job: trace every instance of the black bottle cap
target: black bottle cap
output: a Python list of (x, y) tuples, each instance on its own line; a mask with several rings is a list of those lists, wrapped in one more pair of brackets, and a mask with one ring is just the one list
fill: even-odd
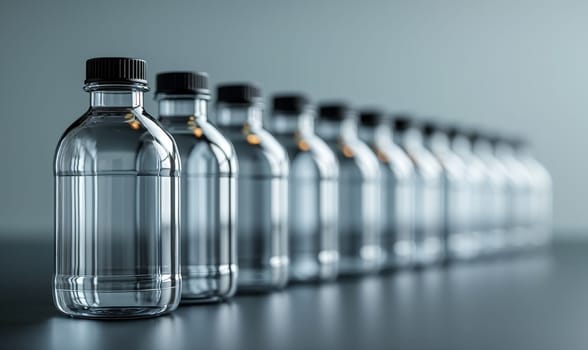
[(389, 120), (386, 114), (383, 110), (376, 108), (368, 108), (364, 109), (361, 109), (359, 112), (360, 124), (367, 126), (376, 126), (381, 123), (385, 121)]
[(441, 128), (438, 124), (433, 121), (429, 120), (423, 122), (419, 125), (422, 131), (425, 136), (430, 136), (434, 134), (436, 132), (441, 130)]
[(120, 57), (99, 57), (86, 60), (86, 75), (85, 84), (96, 83), (134, 83), (147, 84), (146, 73), (146, 61), (141, 59)]
[(301, 94), (275, 94), (272, 99), (272, 111), (275, 113), (281, 113), (294, 115), (298, 115), (304, 112), (310, 105), (310, 101), (305, 95)]
[(482, 133), (476, 129), (469, 130), (471, 131), (466, 132), (467, 137), (471, 140), (469, 141), (476, 141), (484, 138), (484, 134), (483, 136)]
[(229, 84), (219, 85), (217, 88), (217, 102), (233, 103), (238, 104), (253, 104), (261, 101), (262, 97), (261, 90), (258, 86), (250, 83), (240, 83), (238, 84)]
[(330, 102), (328, 103), (324, 103), (319, 106), (319, 114), (320, 118), (324, 119), (337, 120), (342, 120), (347, 117), (352, 110), (350, 106), (345, 102)]
[(393, 125), (395, 130), (401, 132), (405, 131), (411, 127), (413, 123), (413, 119), (410, 115), (406, 114), (395, 114), (397, 115), (393, 115)]
[(449, 138), (452, 139), (459, 135), (463, 134), (461, 129), (454, 125), (450, 125), (452, 126), (447, 127), (446, 132)]
[(156, 94), (162, 93), (166, 94), (189, 95), (205, 95), (209, 96), (210, 92), (208, 82), (208, 75), (205, 73), (183, 71), (185, 72), (166, 72), (157, 74), (156, 79)]

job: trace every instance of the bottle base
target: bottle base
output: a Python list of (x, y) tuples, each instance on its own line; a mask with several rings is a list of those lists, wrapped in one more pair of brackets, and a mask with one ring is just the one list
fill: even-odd
[(282, 289), (288, 284), (289, 266), (289, 262), (288, 257), (277, 257), (270, 259), (269, 267), (261, 268), (254, 268), (248, 267), (240, 262), (239, 265), (239, 274), (237, 288), (237, 293), (264, 293)]
[(196, 265), (182, 266), (182, 304), (192, 304), (221, 302), (235, 295), (238, 272), (237, 265), (232, 265), (210, 266)]

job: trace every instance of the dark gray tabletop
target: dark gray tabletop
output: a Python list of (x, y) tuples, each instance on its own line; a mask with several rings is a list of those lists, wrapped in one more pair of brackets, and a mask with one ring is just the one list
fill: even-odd
[(282, 292), (265, 295), (238, 296), (231, 302), (218, 305), (183, 306), (170, 315), (158, 318), (132, 321), (99, 321), (72, 319), (61, 315), (54, 309), (51, 298), (52, 247), (50, 243), (19, 243), (0, 241), (0, 262), (2, 267), (0, 317), (0, 349), (116, 349), (172, 349), (179, 348), (202, 349), (431, 349), (588, 349), (588, 277), (585, 272), (588, 267), (588, 242), (557, 242), (549, 253), (528, 255), (434, 268), (422, 271), (406, 271), (357, 279), (348, 279), (325, 285), (295, 285)]

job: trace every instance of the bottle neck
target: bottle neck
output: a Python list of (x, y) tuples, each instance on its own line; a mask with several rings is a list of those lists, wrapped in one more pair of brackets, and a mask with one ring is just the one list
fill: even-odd
[(450, 150), (450, 142), (449, 137), (445, 133), (439, 132), (435, 132), (429, 136), (425, 138), (425, 143), (426, 147), (432, 150), (440, 151), (444, 152)]
[(216, 121), (217, 125), (224, 127), (242, 127), (245, 125), (255, 128), (261, 128), (263, 125), (263, 105), (260, 103), (249, 105), (236, 105), (221, 103), (217, 105)]
[(115, 107), (143, 108), (144, 99), (144, 92), (148, 88), (144, 85), (108, 85), (94, 84), (88, 86), (84, 89), (90, 93), (90, 104), (91, 108), (117, 108)]
[(328, 141), (335, 141), (340, 138), (345, 139), (354, 139), (358, 137), (358, 121), (356, 116), (352, 115), (340, 120), (325, 119), (323, 118), (318, 120), (317, 127), (318, 134), (324, 139)]
[(423, 141), (423, 137), (422, 132), (418, 129), (413, 127), (402, 131), (397, 131), (394, 133), (394, 137), (398, 144), (404, 147), (424, 147)]
[(313, 113), (309, 112), (306, 112), (299, 115), (290, 115), (281, 113), (277, 113), (272, 116), (271, 125), (272, 123), (272, 132), (279, 135), (289, 135), (293, 134), (297, 132), (303, 134), (312, 134), (314, 131), (314, 123), (315, 117)]
[(457, 153), (461, 155), (467, 156), (471, 155), (472, 151), (472, 146), (468, 138), (464, 136), (460, 135), (456, 135), (451, 141), (451, 146), (453, 150)]
[(159, 115), (161, 119), (170, 119), (194, 117), (200, 121), (206, 121), (207, 119), (208, 100), (204, 98), (200, 98), (196, 96), (164, 96), (159, 99)]

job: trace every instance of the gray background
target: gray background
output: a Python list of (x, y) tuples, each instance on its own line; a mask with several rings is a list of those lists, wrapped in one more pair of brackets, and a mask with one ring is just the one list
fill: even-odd
[[(269, 92), (283, 90), (303, 90), (317, 99), (344, 97), (359, 105), (380, 105), (393, 110), (407, 110), (490, 129), (524, 133), (534, 145), (537, 155), (550, 169), (555, 181), (555, 225), (558, 232), (573, 233), (588, 227), (581, 200), (588, 197), (588, 162), (583, 161), (583, 149), (587, 148), (585, 94), (588, 69), (588, 49), (586, 45), (588, 1), (456, 1), (279, 1), (55, 1), (1, 0), (0, 5), (0, 167), (0, 233), (21, 238), (51, 237), (53, 201), (52, 158), (55, 145), (62, 131), (87, 108), (88, 99), (82, 88), (85, 59), (95, 56), (134, 56), (148, 59), (150, 79), (160, 70), (195, 69), (209, 72), (213, 82), (254, 80)], [(147, 106), (152, 113), (157, 113), (151, 92), (147, 97)]]

